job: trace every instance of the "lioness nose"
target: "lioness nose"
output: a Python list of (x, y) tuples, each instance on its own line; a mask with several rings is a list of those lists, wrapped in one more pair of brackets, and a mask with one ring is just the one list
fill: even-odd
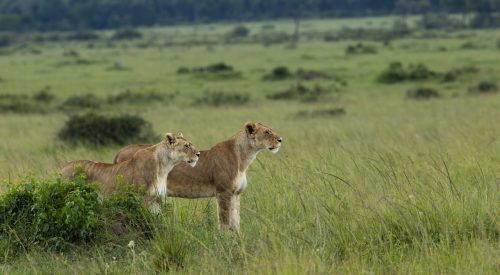
[(278, 142), (282, 143), (280, 142), (282, 142), (282, 138), (280, 137), (278, 140)]
[(197, 152), (196, 155), (197, 156), (199, 157), (200, 156), (200, 152)]

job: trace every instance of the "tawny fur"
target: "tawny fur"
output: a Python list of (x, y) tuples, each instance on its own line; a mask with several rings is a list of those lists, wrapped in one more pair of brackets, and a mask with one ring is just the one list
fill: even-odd
[[(215, 145), (210, 150), (202, 151), (197, 165), (193, 167), (183, 164), (176, 166), (168, 176), (168, 197), (197, 198), (216, 197), (218, 202), (219, 222), (220, 228), (238, 231), (240, 226), (240, 194), (246, 189), (246, 171), (255, 158), (259, 151), (268, 149), (274, 153), (278, 151), (282, 140), (272, 129), (261, 124), (249, 122), (245, 125), (244, 129), (230, 138)], [(150, 144), (134, 144), (121, 149), (114, 159), (115, 163), (120, 163), (132, 158), (137, 151), (149, 148)]]
[(78, 166), (81, 167), (86, 176), (86, 182), (98, 182), (102, 193), (109, 194), (117, 189), (118, 183), (131, 184), (136, 186), (145, 191), (150, 195), (155, 195), (166, 196), (167, 184), (166, 178), (174, 166), (182, 162), (190, 162), (193, 166), (197, 162), (199, 153), (190, 142), (183, 138), (181, 134), (167, 134), (162, 142), (137, 151), (131, 158), (122, 162), (112, 164), (95, 162), (88, 160), (79, 160), (70, 162), (62, 169), (61, 173), (64, 178), (72, 179), (75, 175), (75, 171)]

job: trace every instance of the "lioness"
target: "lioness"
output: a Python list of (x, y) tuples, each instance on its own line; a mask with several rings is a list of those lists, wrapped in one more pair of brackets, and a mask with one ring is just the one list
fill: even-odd
[[(201, 153), (195, 149), (191, 142), (187, 141), (181, 133), (175, 134), (167, 133), (161, 142), (138, 151), (128, 160), (116, 164), (100, 163), (88, 160), (81, 160), (73, 161), (64, 166), (61, 173), (64, 178), (71, 179), (74, 177), (76, 167), (81, 166), (86, 176), (86, 182), (98, 182), (102, 193), (108, 194), (114, 191), (117, 186), (117, 177), (125, 184), (131, 184), (141, 187), (151, 195), (155, 195), (165, 199), (167, 192), (167, 177), (170, 171), (179, 163), (185, 162), (194, 167)], [(156, 211), (159, 209), (152, 209)]]
[[(202, 151), (197, 165), (193, 167), (183, 164), (176, 166), (168, 176), (168, 196), (190, 198), (217, 197), (219, 225), (222, 230), (230, 229), (239, 232), (240, 222), (240, 195), (245, 189), (247, 185), (246, 170), (261, 150), (269, 150), (273, 153), (277, 153), (282, 143), (282, 138), (275, 133), (272, 129), (259, 123), (250, 122), (245, 124), (244, 129), (230, 138), (215, 145), (210, 150)], [(136, 144), (125, 147), (118, 152), (114, 159), (114, 163), (120, 163), (129, 159), (139, 150), (149, 148), (150, 144)]]

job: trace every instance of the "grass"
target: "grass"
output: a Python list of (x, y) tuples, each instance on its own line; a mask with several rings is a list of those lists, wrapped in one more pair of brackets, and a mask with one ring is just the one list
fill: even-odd
[[(166, 271), (185, 273), (280, 273), (284, 274), (325, 273), (438, 273), (495, 274), (499, 268), (500, 248), (499, 200), (500, 130), (496, 118), (500, 116), (499, 95), (467, 97), (468, 89), (485, 79), (498, 82), (500, 57), (496, 48), (497, 31), (474, 31), (475, 39), (485, 46), (477, 49), (460, 49), (466, 38), (455, 38), (473, 31), (451, 33), (455, 37), (424, 39), (410, 37), (392, 41), (389, 46), (377, 45), (377, 54), (346, 56), (345, 49), (352, 41), (326, 42), (321, 40), (301, 41), (296, 49), (280, 44), (267, 47), (257, 44), (250, 44), (179, 47), (136, 47), (137, 41), (116, 42), (114, 49), (99, 40), (94, 48), (87, 48), (86, 43), (36, 44), (42, 53), (36, 55), (12, 46), (0, 59), (0, 89), (6, 93), (32, 95), (48, 85), (56, 99), (62, 102), (68, 97), (92, 93), (103, 99), (129, 89), (135, 92), (180, 93), (169, 103), (103, 105), (101, 112), (108, 114), (137, 114), (152, 123), (155, 133), (182, 132), (198, 148), (205, 149), (235, 133), (250, 119), (272, 126), (285, 139), (282, 149), (276, 156), (263, 151), (248, 171), (249, 186), (242, 197), (242, 234), (221, 233), (216, 228), (216, 206), (213, 199), (188, 200), (169, 198), (152, 239), (135, 238), (133, 247), (127, 246), (132, 239), (125, 237), (102, 243), (92, 243), (60, 253), (33, 250), (14, 260), (0, 262), (0, 273), (150, 273)], [(0, 174), (2, 178), (18, 179), (30, 174), (49, 178), (68, 160), (82, 159), (110, 162), (120, 146), (92, 148), (68, 145), (57, 140), (57, 134), (67, 120), (67, 114), (56, 111), (43, 114), (2, 113), (0, 117)], [(293, 73), (298, 69), (315, 70), (344, 79), (348, 84), (333, 98), (312, 103), (267, 100), (266, 96), (296, 85), (298, 80), (262, 81), (263, 76), (277, 66), (287, 66)], [(481, 74), (465, 74), (453, 81), (445, 83), (437, 79), (387, 85), (376, 83), (376, 78), (393, 60), (407, 64), (423, 64), (439, 73), (474, 65)], [(242, 78), (214, 81), (176, 74), (178, 67), (197, 67), (218, 62), (230, 63), (242, 74)], [(206, 91), (229, 91), (250, 96), (252, 100), (247, 105), (218, 108), (194, 104)], [(406, 91), (417, 86), (433, 87), (440, 91), (441, 100), (419, 101), (406, 99)], [(144, 42), (156, 33), (159, 46), (172, 34), (188, 36), (192, 28), (183, 26), (173, 28), (145, 29)], [(316, 116), (305, 119), (295, 119), (299, 111), (328, 110), (339, 106), (346, 111), (341, 117)], [(339, 29), (345, 21), (304, 21), (304, 31)], [(69, 59), (62, 54), (69, 48), (76, 50), (82, 59), (96, 61), (83, 65), (53, 66)], [(232, 25), (215, 25), (214, 33), (201, 31), (211, 26), (199, 26), (199, 35), (214, 39), (232, 29)], [(315, 79), (306, 83), (311, 87), (336, 85), (336, 79)], [(290, 22), (273, 22), (279, 30), (293, 29)], [(107, 71), (116, 61), (131, 70)], [(262, 23), (247, 23), (252, 34)]]

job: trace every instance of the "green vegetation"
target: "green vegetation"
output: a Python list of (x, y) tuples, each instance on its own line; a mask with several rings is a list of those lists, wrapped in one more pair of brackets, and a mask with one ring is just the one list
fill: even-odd
[[(500, 127), (496, 121), (500, 114), (498, 89), (500, 56), (497, 48), (498, 30), (424, 30), (417, 23), (421, 16), (407, 16), (406, 30), (399, 27), (395, 37), (394, 17), (302, 20), (299, 41), (292, 47), (294, 25), (291, 21), (245, 22), (250, 34), (228, 44), (226, 34), (240, 24), (200, 24), (193, 26), (141, 28), (142, 39), (111, 40), (114, 30), (93, 31), (98, 37), (91, 40), (67, 38), (73, 32), (21, 33), (0, 50), (0, 107), (19, 102), (26, 112), (2, 111), (0, 117), (0, 177), (10, 183), (1, 186), (0, 274), (114, 273), (152, 274), (166, 272), (189, 274), (261, 273), (278, 274), (494, 274), (498, 273), (500, 236), (499, 207)], [(249, 119), (269, 125), (285, 139), (277, 156), (263, 150), (248, 171), (248, 186), (241, 198), (241, 234), (218, 232), (214, 199), (190, 200), (168, 197), (160, 215), (149, 217), (140, 197), (124, 194), (95, 200), (95, 187), (60, 181), (54, 176), (66, 162), (81, 158), (110, 163), (122, 144), (158, 141), (156, 133), (181, 132), (201, 151), (238, 132)], [(61, 108), (69, 98), (85, 98), (90, 91), (100, 104), (90, 115), (86, 107)], [(377, 54), (346, 55), (347, 47), (359, 43), (376, 46)], [(278, 67), (286, 68), (285, 78), (275, 81), (262, 81)], [(26, 208), (32, 198), (40, 202), (28, 216), (37, 223), (24, 224)], [(286, 39), (266, 45), (261, 37), (281, 33)], [(362, 30), (351, 41), (344, 26)], [(379, 82), (377, 77), (388, 70), (390, 81)], [(217, 75), (239, 73), (240, 77), (225, 79)], [(466, 41), (474, 41), (474, 48), (461, 48)], [(439, 100), (417, 100), (413, 98), (431, 98), (438, 92)], [(216, 72), (206, 72), (211, 65), (218, 64)], [(400, 62), (389, 70), (391, 62)], [(449, 15), (461, 21), (462, 16)], [(327, 35), (336, 39), (324, 41)], [(386, 32), (392, 39), (384, 40)]]

